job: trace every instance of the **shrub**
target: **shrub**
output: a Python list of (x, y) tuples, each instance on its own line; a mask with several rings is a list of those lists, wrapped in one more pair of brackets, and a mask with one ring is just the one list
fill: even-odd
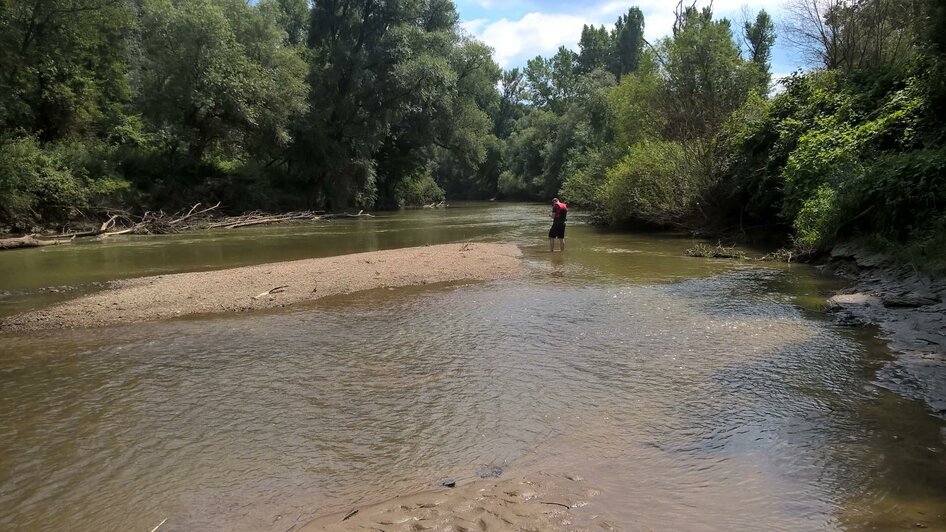
[(61, 154), (44, 151), (31, 136), (0, 140), (0, 198), (4, 199), (0, 205), (0, 223), (7, 225), (15, 231), (27, 232), (40, 225), (62, 224), (69, 219), (74, 210), (88, 206), (89, 192), (82, 181), (65, 163)]
[(656, 141), (643, 141), (633, 146), (627, 155), (607, 171), (606, 180), (601, 190), (601, 204), (606, 218), (612, 223), (634, 220), (666, 225), (688, 214), (695, 205), (700, 191), (692, 174), (688, 175), (685, 151), (682, 145), (674, 142)]
[(591, 207), (596, 205), (606, 173), (608, 157), (601, 150), (593, 149), (576, 155), (569, 160), (565, 168), (566, 177), (558, 196), (567, 202), (580, 207)]
[(429, 172), (422, 172), (413, 175), (398, 183), (395, 189), (395, 198), (399, 206), (417, 206), (440, 202), (444, 200), (445, 196), (444, 192), (437, 184)]
[(520, 198), (527, 197), (529, 193), (529, 187), (521, 176), (507, 170), (499, 174), (497, 186), (499, 194), (507, 198), (512, 198), (516, 199)]
[(833, 242), (840, 219), (841, 210), (836, 190), (827, 185), (823, 185), (817, 189), (813, 195), (805, 200), (794, 221), (793, 227), (795, 231), (794, 238), (795, 247), (799, 250), (806, 253), (811, 252), (827, 243)]

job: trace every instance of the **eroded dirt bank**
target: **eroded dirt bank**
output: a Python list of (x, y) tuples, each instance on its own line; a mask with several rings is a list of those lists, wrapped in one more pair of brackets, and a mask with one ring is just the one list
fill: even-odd
[(213, 271), (154, 276), (111, 282), (107, 290), (40, 310), (13, 316), (0, 323), (0, 331), (10, 331), (88, 327), (167, 319), (190, 315), (247, 311), (279, 307), (335, 295), (371, 289), (467, 280), (487, 280), (516, 275), (521, 267), (519, 248), (509, 244), (448, 244), (353, 254), (327, 258), (309, 259)]
[(916, 269), (906, 266), (897, 267), (884, 258), (853, 247), (840, 246), (833, 251), (827, 270), (854, 280), (854, 285), (828, 300), (828, 309), (836, 322), (846, 325), (876, 325), (896, 355), (877, 376), (881, 384), (899, 394), (926, 402), (938, 416), (946, 417), (946, 279), (937, 279), (918, 273)]

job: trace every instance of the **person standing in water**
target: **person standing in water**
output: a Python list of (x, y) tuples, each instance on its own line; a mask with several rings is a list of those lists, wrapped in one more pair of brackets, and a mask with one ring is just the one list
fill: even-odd
[(554, 252), (554, 242), (557, 237), (559, 239), (561, 251), (565, 251), (565, 228), (567, 213), (567, 204), (560, 202), (559, 198), (554, 198), (552, 202), (552, 209), (549, 215), (553, 220), (552, 226), (549, 231), (549, 242), (550, 252)]

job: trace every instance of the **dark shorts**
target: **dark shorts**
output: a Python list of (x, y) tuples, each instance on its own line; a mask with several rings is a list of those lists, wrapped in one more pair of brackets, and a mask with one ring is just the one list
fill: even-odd
[(551, 239), (555, 238), (564, 239), (565, 235), (565, 222), (553, 222), (553, 223), (549, 231), (549, 238)]

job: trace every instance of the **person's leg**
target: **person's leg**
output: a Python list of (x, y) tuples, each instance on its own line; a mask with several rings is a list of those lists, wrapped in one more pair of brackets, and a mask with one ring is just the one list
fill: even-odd
[(565, 239), (563, 236), (560, 240), (560, 243), (561, 251), (565, 252)]
[(554, 252), (554, 238), (549, 238), (549, 244), (550, 252)]

